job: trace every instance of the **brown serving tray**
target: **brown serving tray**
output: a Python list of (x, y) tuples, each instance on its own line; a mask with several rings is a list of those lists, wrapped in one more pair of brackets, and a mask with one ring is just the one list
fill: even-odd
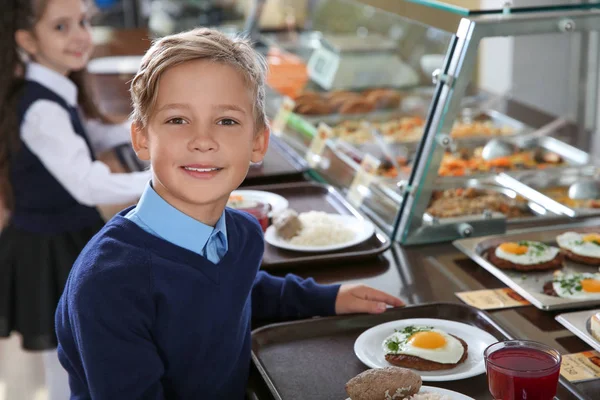
[(300, 181), (305, 181), (304, 173), (308, 172), (309, 168), (305, 160), (300, 157), (290, 149), (288, 145), (282, 142), (275, 137), (271, 137), (269, 148), (262, 164), (257, 166), (251, 166), (245, 179), (241, 186), (260, 185)]
[[(485, 312), (470, 306), (458, 303), (433, 303), (403, 308), (391, 309), (381, 315), (354, 315), (313, 319), (269, 325), (252, 331), (252, 360), (269, 389), (272, 398), (276, 400), (346, 400), (345, 384), (348, 380), (367, 369), (354, 354), (354, 342), (361, 333), (370, 328), (379, 324), (399, 319), (418, 318), (438, 318), (461, 322), (481, 328), (496, 337), (499, 341), (511, 339), (511, 335), (504, 330)], [(486, 374), (468, 379), (450, 382), (426, 382), (427, 386), (438, 386), (459, 392), (478, 400), (492, 399), (488, 389)], [(572, 385), (561, 378), (557, 397), (561, 399), (585, 399)]]
[[(262, 265), (262, 269), (278, 269), (326, 263), (337, 263), (349, 261), (355, 262), (376, 257), (391, 246), (391, 241), (380, 229), (375, 226), (375, 234), (368, 240), (355, 246), (333, 252), (319, 253), (296, 252), (277, 248), (266, 243)], [(300, 182), (296, 183), (250, 187), (244, 189), (263, 190), (281, 195), (289, 201), (289, 207), (294, 209), (300, 213), (314, 210), (338, 214), (359, 216), (358, 211), (348, 203), (336, 189), (329, 185), (312, 182)]]

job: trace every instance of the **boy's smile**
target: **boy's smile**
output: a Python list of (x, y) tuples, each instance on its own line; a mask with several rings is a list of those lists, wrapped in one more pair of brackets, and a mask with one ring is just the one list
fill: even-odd
[(225, 64), (204, 60), (195, 60), (182, 63), (165, 71), (160, 78), (157, 98), (145, 130), (134, 129), (132, 138), (139, 158), (151, 160), (153, 172), (153, 187), (160, 196), (179, 210), (209, 225), (214, 225), (222, 213), (231, 192), (241, 184), (247, 173), (250, 163), (261, 161), (268, 147), (268, 131), (257, 132), (254, 111), (254, 99), (242, 73), (233, 67)]
[(214, 177), (219, 171), (223, 170), (223, 168), (207, 165), (191, 164), (193, 165), (187, 165), (182, 167), (184, 171), (194, 178), (201, 179), (210, 179)]

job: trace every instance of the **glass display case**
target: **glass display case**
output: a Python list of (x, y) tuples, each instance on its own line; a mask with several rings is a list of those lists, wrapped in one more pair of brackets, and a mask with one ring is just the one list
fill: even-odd
[[(453, 240), (465, 236), (495, 234), (539, 224), (557, 225), (600, 215), (600, 191), (596, 182), (599, 172), (588, 146), (592, 137), (587, 123), (596, 112), (598, 53), (590, 50), (600, 26), (600, 4), (596, 2), (523, 0), (512, 3), (503, 1), (377, 0), (325, 0), (314, 8), (309, 31), (276, 33), (261, 36), (262, 41), (269, 44), (270, 84), (269, 109), (273, 122), (273, 132), (308, 160), (316, 177), (334, 184), (391, 236), (404, 245)], [(487, 38), (553, 34), (577, 36), (579, 48), (576, 76), (564, 76), (579, 100), (576, 115), (557, 115), (478, 89), (476, 75), (480, 43)]]

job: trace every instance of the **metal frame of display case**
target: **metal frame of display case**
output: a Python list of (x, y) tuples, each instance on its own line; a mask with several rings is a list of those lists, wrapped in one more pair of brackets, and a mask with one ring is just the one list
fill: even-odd
[[(433, 98), (426, 121), (425, 130), (409, 180), (402, 195), (403, 200), (397, 217), (393, 234), (395, 239), (404, 244), (417, 244), (444, 241), (474, 235), (501, 233), (502, 224), (497, 224), (485, 216), (461, 222), (430, 226), (424, 225), (422, 217), (433, 192), (438, 171), (445, 149), (452, 145), (452, 140), (448, 134), (458, 113), (460, 102), (473, 75), (480, 40), (487, 37), (515, 36), (554, 33), (591, 32), (600, 30), (600, 9), (538, 12), (534, 13), (478, 15), (467, 18), (461, 18), (446, 54), (443, 67), (434, 74), (436, 85)], [(419, 22), (418, 15), (408, 15), (409, 18), (414, 18)], [(447, 29), (449, 21), (445, 21), (443, 29)], [(365, 0), (369, 3), (380, 3), (377, 1)], [(433, 10), (438, 13), (446, 14), (439, 10)], [(429, 19), (423, 23), (431, 23)], [(588, 70), (584, 72), (586, 79)]]
[[(398, 211), (393, 213), (386, 211), (385, 216), (376, 214), (385, 220), (386, 233), (403, 244), (415, 244), (448, 241), (462, 237), (499, 234), (519, 227), (514, 220), (507, 221), (502, 214), (487, 212), (478, 215), (453, 218), (429, 218), (425, 211), (435, 189), (439, 189), (438, 184), (456, 180), (448, 177), (438, 177), (437, 173), (445, 150), (464, 145), (463, 140), (453, 140), (449, 134), (467, 93), (473, 89), (472, 84), (479, 44), (482, 38), (504, 36), (520, 36), (553, 33), (581, 33), (581, 47), (588, 46), (591, 41), (589, 35), (600, 27), (600, 4), (576, 4), (560, 7), (550, 5), (537, 7), (533, 12), (530, 6), (526, 11), (518, 8), (494, 11), (440, 6), (443, 1), (435, 2), (428, 0), (399, 0), (392, 2), (385, 0), (340, 0), (354, 7), (360, 7), (358, 29), (379, 32), (377, 26), (370, 26), (370, 20), (377, 20), (376, 15), (385, 17), (386, 22), (394, 18), (447, 35), (448, 40), (436, 51), (440, 54), (446, 53), (443, 65), (434, 75), (435, 83), (427, 93), (429, 106), (422, 141), (413, 145), (416, 156), (408, 182), (402, 177), (402, 185), (387, 190), (394, 190), (393, 197), (386, 191), (387, 198), (394, 201)], [(589, 52), (581, 51), (579, 69), (571, 68), (568, 72), (569, 82), (578, 83), (577, 93), (581, 111), (577, 116), (577, 128), (584, 128), (591, 112), (595, 113), (596, 97), (592, 91), (585, 90), (588, 82), (595, 88), (598, 81), (598, 52), (593, 52), (590, 45)], [(246, 27), (251, 31), (253, 27), (256, 35), (256, 24), (260, 11), (261, 0), (255, 0), (256, 9)], [(340, 176), (322, 176), (329, 181), (346, 189), (348, 177), (344, 170), (343, 181), (337, 181)], [(571, 216), (555, 212), (552, 218), (543, 217), (539, 223), (550, 224), (557, 218), (568, 221)], [(318, 13), (310, 16), (309, 21), (316, 17), (316, 29), (323, 28), (324, 19), (319, 20)], [(590, 133), (581, 130), (576, 138), (586, 140)], [(298, 138), (281, 133), (285, 139), (295, 143)], [(297, 150), (304, 155), (307, 144), (301, 143)], [(363, 211), (371, 217), (369, 203)], [(307, 123), (316, 124), (309, 118), (299, 118)], [(420, 85), (429, 80), (423, 75)], [(317, 174), (322, 175), (323, 171), (315, 168)], [(335, 145), (332, 152), (338, 154)], [(377, 193), (372, 193), (374, 197), (381, 196)], [(350, 35), (354, 31), (343, 31)]]

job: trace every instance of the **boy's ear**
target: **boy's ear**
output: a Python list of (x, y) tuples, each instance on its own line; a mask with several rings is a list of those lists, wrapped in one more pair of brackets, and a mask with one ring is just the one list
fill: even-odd
[(148, 144), (148, 139), (147, 130), (138, 123), (135, 122), (131, 124), (131, 139), (133, 148), (138, 158), (143, 161), (150, 161), (150, 154)]
[(23, 29), (20, 29), (15, 32), (14, 37), (16, 42), (19, 47), (29, 54), (34, 55), (36, 54), (38, 49), (35, 37), (33, 35), (31, 32)]
[(256, 134), (253, 140), (253, 146), (251, 160), (254, 164), (262, 161), (268, 149), (270, 137), (270, 129), (267, 127), (262, 131)]

